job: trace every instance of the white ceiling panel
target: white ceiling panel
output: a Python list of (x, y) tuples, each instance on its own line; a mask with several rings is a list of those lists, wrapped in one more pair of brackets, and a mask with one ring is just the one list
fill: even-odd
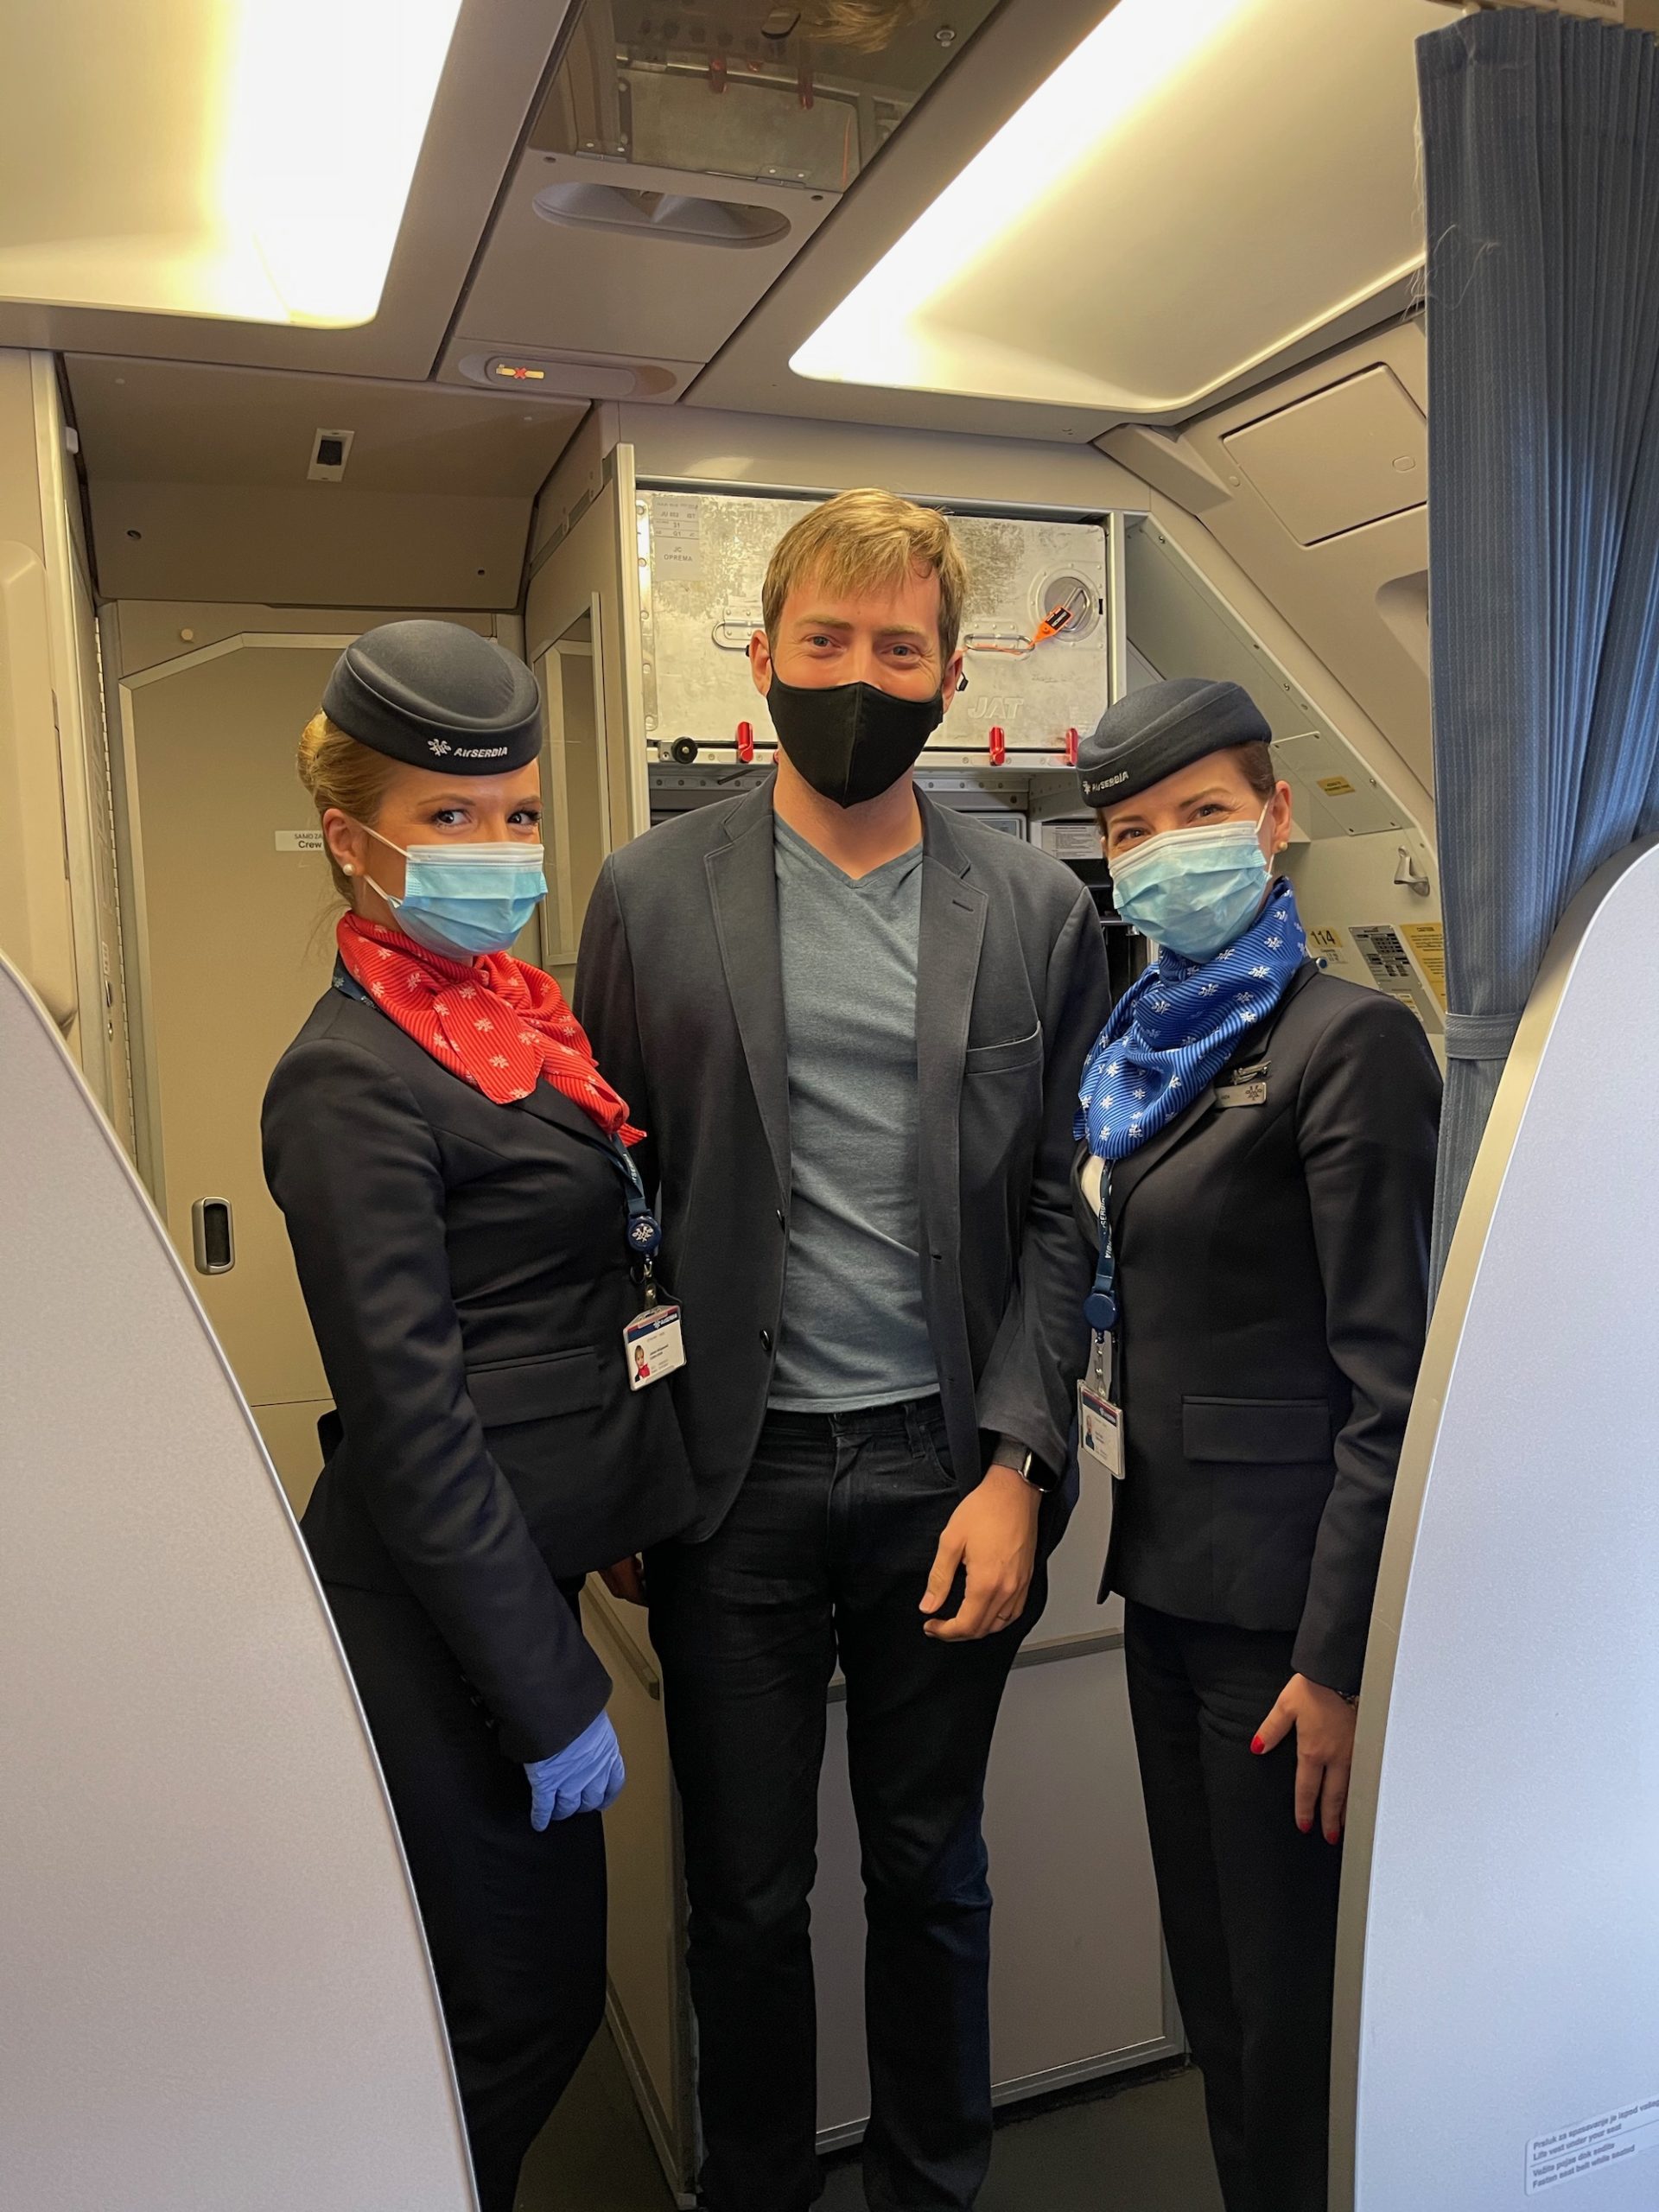
[[(586, 410), (582, 402), (524, 406), (501, 394), (459, 392), (392, 383), (76, 354), (66, 363), (88, 479), (304, 487), (315, 433), (322, 428), (353, 432), (345, 480), (353, 490), (533, 497)], [(333, 485), (317, 487), (324, 506)]]
[(1439, 0), (1122, 0), (795, 353), (792, 366), (808, 376), (1173, 419), (1189, 414), (1344, 317), (1390, 296), (1421, 262), (1421, 236), (1414, 164), (1416, 36), (1446, 22)]
[[(586, 411), (583, 402), (526, 404), (502, 393), (80, 354), (66, 362), (90, 492), (99, 587), (105, 596), (498, 607), (516, 604), (534, 498)], [(308, 478), (318, 431), (352, 434), (344, 474), (337, 483)]]
[[(751, 180), (690, 179), (682, 172), (531, 149), (518, 164), (461, 312), (463, 329), (490, 332), (517, 347), (707, 361), (830, 211), (832, 195)], [(713, 225), (721, 243), (697, 236), (698, 225)], [(742, 210), (722, 224), (721, 211)]]
[[(1122, 0), (1109, 12), (1097, 0), (1008, 0), (881, 161), (880, 192), (860, 186), (690, 391), (690, 404), (1058, 438), (1097, 437), (1124, 419), (1183, 421), (1384, 321), (1407, 302), (1421, 251), (1415, 178), (1414, 37), (1447, 19), (1434, 0)], [(1044, 127), (1017, 140), (1018, 162), (950, 196), (1027, 103)], [(1125, 42), (1085, 99), (1065, 90), (1067, 57), (1113, 34)], [(802, 350), (855, 297), (840, 357), (818, 356), (842, 381), (804, 376)]]
[[(1004, 0), (868, 174), (858, 180), (815, 238), (693, 385), (687, 401), (696, 406), (889, 424), (906, 428), (1086, 442), (1109, 428), (1110, 417), (1100, 409), (1025, 404), (1014, 396), (966, 398), (805, 378), (791, 370), (791, 357), (1016, 110), (1099, 23), (1103, 0)], [(909, 290), (925, 282), (925, 273), (913, 269), (893, 283), (893, 312), (902, 313)]]
[[(136, 44), (113, 35), (126, 21), (104, 0), (60, 0), (0, 9), (0, 103), (8, 119), (0, 146), (0, 291), (28, 292), (22, 249), (55, 226), (86, 276), (111, 297), (108, 308), (64, 303), (72, 284), (57, 284), (57, 304), (0, 297), (0, 345), (316, 370), (372, 377), (425, 378), (440, 355), (476, 250), (533, 110), (568, 0), (463, 0), (376, 315), (357, 328), (298, 327), (217, 316), (139, 312), (110, 280), (142, 261), (157, 276), (157, 251), (141, 241), (191, 235), (231, 117), (225, 111), (188, 122), (188, 91), (210, 73), (213, 54), (253, 0), (157, 0), (131, 13), (144, 32)], [(353, 138), (354, 104), (368, 71), (323, 37), (283, 121), (280, 143), (298, 188), (339, 175)], [(111, 181), (123, 194), (118, 220), (130, 227), (131, 251), (109, 230)], [(70, 180), (51, 209), (39, 204), (43, 172)]]

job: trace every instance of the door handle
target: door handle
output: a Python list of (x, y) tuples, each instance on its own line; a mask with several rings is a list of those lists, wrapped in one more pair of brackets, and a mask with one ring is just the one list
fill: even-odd
[(235, 1255), (232, 1216), (229, 1200), (212, 1197), (196, 1199), (191, 1210), (194, 1263), (198, 1272), (207, 1276), (228, 1273), (235, 1265)]

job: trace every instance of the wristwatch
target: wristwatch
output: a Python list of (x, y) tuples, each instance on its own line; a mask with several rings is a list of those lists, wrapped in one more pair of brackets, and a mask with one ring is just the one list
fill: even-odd
[(1057, 1472), (1052, 1472), (1027, 1449), (1013, 1458), (999, 1456), (993, 1460), (993, 1465), (1002, 1465), (1019, 1475), (1026, 1484), (1042, 1496), (1051, 1495), (1060, 1487), (1060, 1475)]

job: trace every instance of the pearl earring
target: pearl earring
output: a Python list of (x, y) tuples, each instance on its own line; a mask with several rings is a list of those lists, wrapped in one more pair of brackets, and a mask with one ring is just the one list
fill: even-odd
[(354, 874), (353, 865), (348, 862), (342, 864), (342, 870), (345, 875), (351, 876)]

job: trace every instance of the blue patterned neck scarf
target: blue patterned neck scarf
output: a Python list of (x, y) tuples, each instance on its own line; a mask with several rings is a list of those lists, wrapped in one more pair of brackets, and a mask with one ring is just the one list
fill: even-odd
[(1195, 963), (1166, 949), (1121, 999), (1085, 1064), (1075, 1134), (1087, 1137), (1092, 1154), (1108, 1161), (1126, 1158), (1175, 1117), (1220, 1072), (1238, 1041), (1274, 1011), (1306, 957), (1306, 939), (1290, 883), (1281, 877), (1273, 884), (1260, 917), (1236, 941), (1205, 963)]

